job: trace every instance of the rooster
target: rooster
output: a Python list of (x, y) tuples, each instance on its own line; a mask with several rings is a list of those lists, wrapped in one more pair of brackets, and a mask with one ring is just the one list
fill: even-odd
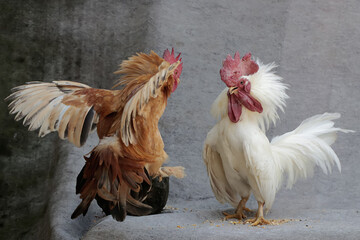
[[(67, 139), (77, 147), (83, 146), (90, 132), (96, 128), (100, 143), (85, 157), (86, 162), (77, 179), (76, 193), (80, 195), (82, 201), (70, 217), (75, 218), (81, 214), (85, 215), (92, 201), (95, 197), (105, 213), (110, 214), (118, 221), (124, 221), (127, 212), (136, 215), (145, 215), (151, 213), (152, 207), (137, 200), (132, 196), (140, 191), (148, 191), (151, 184), (150, 178), (174, 176), (180, 178), (184, 176), (184, 167), (161, 167), (168, 157), (158, 127), (158, 122), (164, 111), (169, 97), (176, 89), (179, 83), (183, 64), (179, 54), (176, 58), (173, 49), (165, 51), (162, 58), (152, 51), (148, 54), (139, 53), (122, 62), (116, 74), (121, 74), (120, 80), (114, 87), (123, 86), (122, 90), (109, 90), (92, 88), (84, 84), (70, 81), (34, 82), (13, 88), (13, 93), (6, 99), (12, 101), (9, 105), (11, 115), (16, 113), (15, 120), (20, 120), (24, 117), (23, 124), (28, 125), (30, 131), (40, 128), (38, 136), (42, 137), (56, 130), (61, 139)], [(146, 198), (146, 193), (141, 193), (142, 199)]]
[(280, 189), (285, 173), (288, 177), (286, 186), (290, 188), (300, 178), (307, 178), (313, 174), (314, 166), (318, 166), (327, 174), (335, 163), (339, 170), (342, 170), (338, 157), (330, 146), (336, 139), (337, 132), (349, 132), (351, 131), (334, 127), (334, 120), (340, 117), (340, 113), (325, 113), (321, 115), (317, 115), (303, 121), (295, 130), (274, 138), (270, 142), (264, 133), (271, 123), (275, 124), (278, 117), (277, 109), (284, 110), (287, 86), (282, 82), (282, 78), (274, 74), (275, 64), (265, 65), (258, 61), (253, 61), (249, 52), (242, 59), (237, 51), (233, 58), (229, 54), (224, 61), (220, 73), (221, 79), (227, 86), (216, 99), (212, 106), (211, 113), (218, 121), (214, 127), (208, 133), (204, 145), (203, 156), (212, 189), (218, 201), (222, 203), (228, 202), (236, 209), (235, 214), (224, 213), (225, 219), (234, 218), (241, 220), (247, 217), (243, 211), (250, 211), (245, 205), (252, 192), (259, 205), (255, 219), (246, 220), (254, 226), (271, 223), (264, 218), (264, 204), (269, 211), (275, 199), (276, 192)]

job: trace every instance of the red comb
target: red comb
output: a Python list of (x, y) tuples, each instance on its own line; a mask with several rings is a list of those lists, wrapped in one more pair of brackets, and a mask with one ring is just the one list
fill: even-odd
[[(175, 57), (174, 52), (174, 48), (172, 48), (171, 54), (168, 49), (165, 50), (163, 55), (163, 59), (171, 64), (172, 64), (178, 61), (182, 62), (182, 58), (180, 58), (181, 53), (179, 53), (177, 57)], [(183, 63), (180, 63), (174, 72), (174, 83), (172, 91), (176, 91), (175, 90), (179, 81), (180, 76), (182, 72), (183, 67)]]
[(234, 54), (234, 58), (229, 54), (225, 60), (223, 62), (223, 66), (220, 71), (221, 80), (225, 82), (225, 84), (229, 87), (234, 86), (241, 76), (245, 76), (253, 74), (257, 72), (259, 67), (258, 66), (255, 61), (251, 60), (251, 53), (246, 53), (242, 59), (240, 59), (240, 55), (238, 51)]
[(163, 58), (168, 62), (171, 64), (176, 62), (176, 61), (180, 60), (181, 63), (182, 59), (183, 58), (180, 58), (181, 53), (180, 52), (176, 58), (175, 57), (174, 52), (174, 48), (172, 48), (172, 52), (170, 53), (171, 52), (167, 49), (164, 51)]

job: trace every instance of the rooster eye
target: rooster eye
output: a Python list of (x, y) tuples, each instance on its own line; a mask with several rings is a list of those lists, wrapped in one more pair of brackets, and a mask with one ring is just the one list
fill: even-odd
[(244, 83), (244, 81), (241, 81), (240, 84), (243, 85)]

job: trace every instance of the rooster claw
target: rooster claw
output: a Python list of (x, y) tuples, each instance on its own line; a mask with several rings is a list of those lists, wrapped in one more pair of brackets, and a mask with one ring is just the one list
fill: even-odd
[(175, 167), (161, 167), (159, 170), (158, 174), (161, 180), (161, 177), (166, 177), (173, 176), (177, 178), (184, 178), (186, 176), (184, 172), (184, 169), (186, 168), (179, 166)]
[(245, 218), (247, 218), (247, 216), (243, 213), (241, 212), (233, 214), (230, 214), (226, 212), (223, 212), (223, 215), (225, 215), (224, 220), (227, 220), (233, 218), (237, 218), (235, 219), (241, 220)]
[(263, 218), (265, 217), (257, 217), (257, 218), (246, 220), (245, 223), (251, 223), (251, 226), (266, 225), (270, 225), (271, 223), (271, 222), (265, 219)]
[(251, 213), (254, 212), (254, 211), (248, 208), (244, 207), (243, 206), (243, 210)]

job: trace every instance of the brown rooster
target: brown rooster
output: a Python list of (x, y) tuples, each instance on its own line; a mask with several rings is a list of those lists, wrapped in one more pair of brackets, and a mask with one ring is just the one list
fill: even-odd
[(150, 177), (166, 177), (173, 175), (180, 178), (184, 176), (183, 167), (161, 167), (168, 157), (164, 149), (164, 144), (158, 128), (158, 122), (166, 107), (168, 98), (177, 87), (182, 70), (180, 54), (175, 57), (173, 48), (171, 53), (167, 49), (162, 58), (152, 51), (148, 54), (139, 53), (122, 62), (116, 74), (121, 74), (120, 80), (114, 87), (123, 86), (122, 90), (109, 90), (92, 88), (84, 84), (69, 81), (33, 82), (12, 89), (13, 93), (6, 99), (12, 101), (9, 105), (11, 115), (16, 113), (15, 120), (20, 120), (24, 118), (23, 123), (31, 131), (40, 128), (38, 136), (42, 137), (51, 132), (56, 131), (61, 139), (67, 139), (76, 146), (81, 147), (85, 142), (90, 132), (96, 128), (100, 143), (85, 157), (86, 163), (78, 177), (76, 190), (82, 201), (72, 214), (71, 218), (75, 218), (81, 214), (85, 215), (92, 200), (96, 198), (106, 214), (111, 214), (117, 221), (124, 221), (127, 211), (135, 215), (146, 215), (152, 211), (152, 207), (133, 198), (133, 193), (149, 189), (149, 187), (140, 187), (146, 185), (151, 185)]

